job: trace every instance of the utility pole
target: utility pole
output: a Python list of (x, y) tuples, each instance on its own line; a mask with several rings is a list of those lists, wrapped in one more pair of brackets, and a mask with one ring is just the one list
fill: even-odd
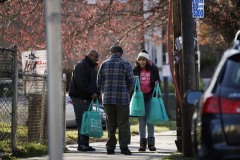
[[(195, 64), (194, 43), (194, 30), (195, 32), (194, 25), (194, 21), (192, 17), (192, 0), (181, 0), (181, 8), (182, 36), (182, 59), (183, 69), (182, 67), (183, 75), (183, 93), (190, 89), (194, 89), (196, 88), (195, 75)], [(183, 137), (182, 146), (183, 156), (188, 157), (192, 157), (193, 153), (192, 151), (191, 130), (191, 126), (192, 116), (194, 109), (192, 106), (189, 106), (185, 104), (183, 104), (182, 111), (182, 133)]]

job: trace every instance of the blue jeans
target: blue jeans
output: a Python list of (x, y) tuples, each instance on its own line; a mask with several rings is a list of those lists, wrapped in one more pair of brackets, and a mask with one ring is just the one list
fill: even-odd
[(151, 96), (143, 102), (145, 102), (145, 116), (143, 116), (139, 117), (139, 126), (140, 138), (146, 138), (146, 128), (147, 126), (148, 137), (154, 137), (154, 124), (148, 124), (147, 121), (147, 117), (149, 113), (150, 106), (151, 100)]

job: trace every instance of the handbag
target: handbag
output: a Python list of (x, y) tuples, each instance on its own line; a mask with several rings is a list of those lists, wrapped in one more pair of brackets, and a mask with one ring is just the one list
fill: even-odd
[(96, 105), (96, 109), (95, 111), (93, 110), (94, 100), (92, 100), (89, 106), (88, 111), (84, 111), (82, 118), (82, 121), (80, 131), (81, 134), (84, 135), (91, 137), (100, 138), (103, 136), (103, 131), (101, 123), (101, 118), (100, 113), (98, 100), (97, 99), (95, 103)]
[(161, 91), (159, 85), (156, 85), (154, 88), (150, 105), (149, 113), (147, 119), (147, 123), (151, 124), (155, 124), (160, 122), (163, 121), (165, 122), (169, 120), (165, 107), (162, 97)]
[(144, 97), (142, 92), (140, 88), (140, 85), (139, 76), (136, 76), (136, 82), (135, 80), (134, 90), (130, 103), (130, 116), (145, 116), (145, 108)]

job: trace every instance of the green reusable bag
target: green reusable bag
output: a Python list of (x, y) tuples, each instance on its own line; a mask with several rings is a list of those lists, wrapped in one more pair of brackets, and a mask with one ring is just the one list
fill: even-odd
[(162, 121), (164, 121), (164, 122), (169, 120), (165, 107), (162, 97), (159, 85), (156, 85), (154, 88), (153, 95), (152, 93), (152, 98), (151, 100), (149, 113), (147, 119), (147, 123), (151, 124), (155, 124), (158, 123)]
[(167, 121), (169, 120), (168, 114), (167, 114), (163, 99), (162, 98), (161, 90), (160, 89), (159, 85), (156, 86), (158, 86), (159, 96), (161, 97), (159, 97), (161, 112), (162, 110), (162, 121), (166, 122)]
[(96, 102), (96, 109), (94, 112), (93, 108), (94, 100), (91, 101), (88, 111), (83, 112), (82, 121), (80, 132), (83, 136), (84, 135), (91, 137), (100, 138), (103, 136), (103, 131), (101, 123), (101, 118), (99, 108), (99, 104), (97, 99)]
[(134, 92), (131, 99), (130, 104), (130, 116), (145, 116), (145, 110), (144, 97), (142, 92), (140, 88), (140, 85), (139, 76), (136, 76), (136, 81), (134, 87)]

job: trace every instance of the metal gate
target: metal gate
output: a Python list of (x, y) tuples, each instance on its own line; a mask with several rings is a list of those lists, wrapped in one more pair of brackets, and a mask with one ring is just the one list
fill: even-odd
[(17, 84), (18, 78), (17, 51), (17, 47), (15, 46), (14, 45), (13, 49), (0, 48), (0, 139), (2, 147), (6, 148), (7, 151), (11, 151), (16, 142), (16, 137), (14, 136), (16, 133), (16, 119), (17, 95)]

